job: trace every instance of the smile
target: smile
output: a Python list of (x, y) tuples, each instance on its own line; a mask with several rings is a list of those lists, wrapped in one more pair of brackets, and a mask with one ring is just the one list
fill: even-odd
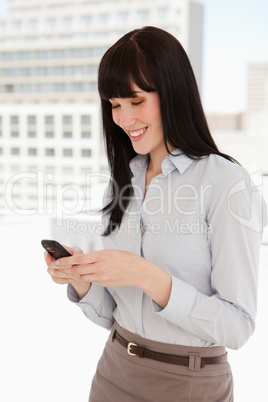
[(134, 138), (141, 136), (147, 129), (147, 127), (144, 128), (136, 131), (129, 131), (129, 133), (131, 137), (136, 137)]

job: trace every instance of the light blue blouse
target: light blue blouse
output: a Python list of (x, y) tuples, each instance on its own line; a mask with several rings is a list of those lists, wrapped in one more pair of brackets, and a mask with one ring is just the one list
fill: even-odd
[[(139, 289), (133, 287), (119, 288), (106, 288), (93, 284), (87, 295), (80, 302), (73, 286), (68, 286), (68, 298), (78, 305), (89, 319), (98, 324), (109, 329), (115, 320), (126, 329), (148, 339), (174, 344), (204, 347), (219, 345), (234, 349), (241, 347), (254, 331), (256, 314), (259, 252), (263, 227), (267, 221), (265, 204), (259, 191), (251, 180), (245, 169), (217, 155), (212, 155), (198, 159), (190, 159), (179, 150), (175, 150), (172, 155), (167, 156), (162, 165), (162, 173), (153, 179), (144, 198), (146, 173), (148, 161), (147, 156), (139, 155), (131, 161), (132, 183), (135, 195), (131, 200), (120, 227), (107, 237), (103, 237), (103, 247), (107, 249), (117, 249), (130, 251), (156, 264), (172, 276), (172, 289), (170, 299), (166, 308), (162, 309)], [(103, 216), (104, 227), (108, 224), (108, 216)], [(105, 199), (105, 205), (110, 200), (108, 190)]]

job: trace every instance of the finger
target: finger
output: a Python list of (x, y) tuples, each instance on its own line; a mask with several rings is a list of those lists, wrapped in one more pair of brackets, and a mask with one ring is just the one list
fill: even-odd
[(56, 265), (59, 266), (81, 265), (94, 263), (98, 261), (99, 256), (100, 258), (100, 253), (99, 251), (96, 251), (85, 254), (78, 254), (74, 255), (71, 257), (67, 257), (61, 258), (56, 261)]
[(47, 264), (49, 264), (53, 259), (51, 255), (45, 250), (44, 253), (44, 257)]
[(84, 254), (83, 250), (82, 250), (79, 248), (73, 248), (73, 255), (76, 256), (74, 255), (79, 255)]
[(60, 271), (65, 273), (69, 275), (74, 275), (72, 274), (79, 275), (90, 275), (94, 274), (98, 270), (98, 266), (94, 263), (95, 264), (91, 263), (92, 264), (84, 264), (74, 265), (70, 267), (66, 267), (59, 269)]
[(81, 250), (81, 249), (77, 247), (71, 248), (67, 246), (63, 245), (64, 248), (66, 248), (66, 250), (67, 250), (73, 255), (85, 254), (83, 252), (83, 250)]
[(54, 283), (55, 282), (57, 284), (65, 284), (74, 283), (77, 281), (74, 279), (68, 279), (53, 277), (51, 277)]
[(64, 279), (69, 281), (74, 279), (75, 280), (80, 278), (80, 275), (75, 273), (67, 273), (57, 269), (49, 268), (48, 267), (47, 271), (51, 276), (53, 278)]

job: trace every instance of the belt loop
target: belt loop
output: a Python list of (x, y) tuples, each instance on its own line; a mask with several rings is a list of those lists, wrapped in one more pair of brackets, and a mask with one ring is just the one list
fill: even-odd
[(201, 369), (201, 355), (197, 353), (189, 353), (189, 363), (188, 370), (191, 371), (199, 372)]
[(113, 343), (115, 339), (116, 330), (114, 327), (111, 332), (112, 332), (111, 335), (112, 339), (111, 337)]

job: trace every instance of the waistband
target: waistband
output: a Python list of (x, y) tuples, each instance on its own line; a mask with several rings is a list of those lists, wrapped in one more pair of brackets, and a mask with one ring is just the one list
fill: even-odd
[(134, 359), (135, 362), (140, 361), (144, 361), (148, 359), (154, 360), (168, 365), (185, 366), (190, 371), (198, 371), (203, 370), (206, 365), (210, 365), (211, 368), (217, 365), (225, 365), (222, 363), (228, 363), (227, 353), (225, 347), (195, 347), (170, 344), (154, 341), (139, 336), (139, 335), (132, 333), (115, 323), (111, 333), (111, 341), (119, 344), (126, 357)]

